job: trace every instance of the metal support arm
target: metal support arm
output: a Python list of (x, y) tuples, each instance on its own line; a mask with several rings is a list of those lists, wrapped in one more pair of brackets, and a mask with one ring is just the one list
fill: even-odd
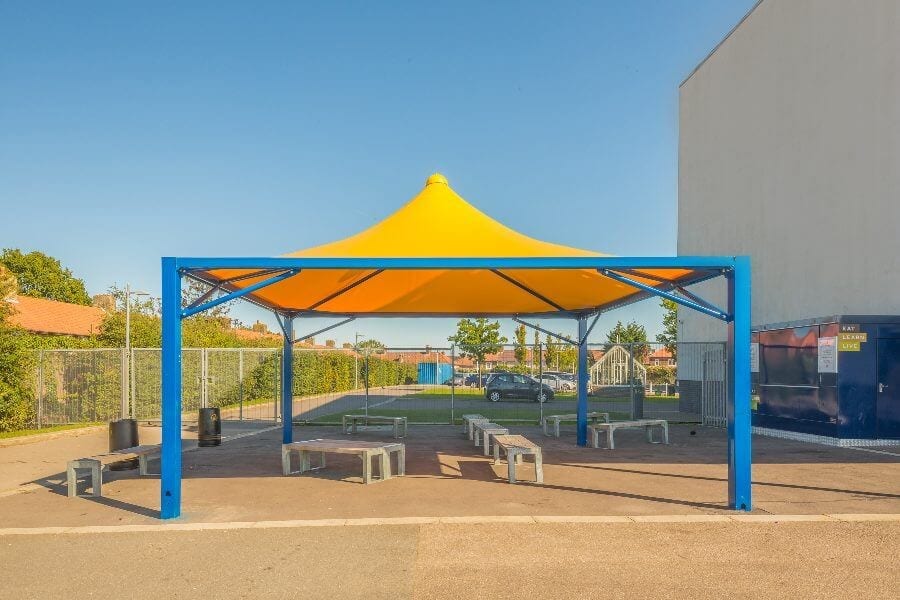
[(320, 334), (348, 323), (356, 319), (356, 317), (350, 317), (339, 322), (313, 332), (303, 336), (295, 336), (292, 342), (298, 341), (313, 337)]
[(578, 342), (572, 340), (558, 333), (554, 333), (541, 327), (530, 323), (523, 320), (518, 317), (513, 317), (513, 321), (521, 324), (546, 334), (547, 335), (558, 338), (560, 340), (570, 344), (574, 346), (578, 346)]
[(671, 292), (663, 290), (629, 278), (609, 269), (598, 269), (598, 272), (607, 277), (657, 296), (670, 300), (676, 303), (721, 320), (729, 323), (733, 319), (728, 313), (706, 302), (700, 303), (679, 296)]
[(205, 303), (187, 308), (181, 310), (181, 318), (186, 318), (204, 311), (229, 301), (235, 299), (245, 296), (250, 293), (262, 288), (279, 282), (289, 278), (300, 272), (300, 269), (290, 269), (280, 274), (249, 286), (235, 291)]

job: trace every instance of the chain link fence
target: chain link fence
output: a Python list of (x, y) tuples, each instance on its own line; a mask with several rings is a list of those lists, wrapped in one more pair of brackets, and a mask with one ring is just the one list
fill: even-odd
[[(343, 415), (351, 413), (406, 417), (411, 424), (445, 424), (458, 422), (463, 414), (476, 413), (505, 424), (538, 424), (545, 415), (575, 414), (577, 406), (577, 347), (565, 341), (520, 346), (364, 348), (295, 348), (292, 417), (298, 423), (339, 424)], [(725, 347), (719, 343), (679, 343), (674, 352), (662, 345), (648, 342), (631, 344), (588, 344), (588, 411), (609, 412), (612, 419), (657, 418), (722, 427), (725, 422)], [(159, 348), (52, 350), (36, 351), (34, 427), (115, 420), (129, 414), (140, 421), (157, 421), (161, 415), (161, 353)], [(224, 420), (280, 421), (281, 348), (191, 348), (182, 350), (182, 396), (184, 420), (192, 421), (201, 407), (219, 407)]]

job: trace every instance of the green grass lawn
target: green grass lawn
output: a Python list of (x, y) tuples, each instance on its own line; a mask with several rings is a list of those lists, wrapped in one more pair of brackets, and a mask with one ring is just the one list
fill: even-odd
[(77, 429), (101, 425), (103, 423), (97, 422), (92, 422), (88, 423), (82, 423), (50, 426), (37, 429), (28, 429), (6, 432), (0, 432), (0, 439), (5, 439), (31, 435), (43, 434), (66, 430)]
[[(455, 407), (453, 424), (461, 424), (461, 415), (471, 412), (475, 412), (497, 422), (516, 424), (538, 424), (540, 416), (539, 407), (535, 405), (525, 405), (513, 408), (503, 407), (488, 406), (468, 407)], [(409, 423), (450, 423), (450, 412), (448, 408), (387, 409), (381, 407), (370, 408), (369, 414), (381, 416), (406, 416)], [(311, 423), (322, 424), (337, 424), (341, 422), (341, 417), (348, 412), (344, 411), (320, 416), (312, 420)], [(571, 413), (564, 408), (555, 409), (551, 406), (545, 406), (544, 415)], [(616, 420), (628, 418), (629, 414), (625, 412), (610, 412), (610, 418)], [(356, 410), (353, 414), (361, 414), (362, 410)]]
[[(447, 388), (438, 388), (425, 390), (404, 396), (411, 398), (424, 398), (449, 400), (452, 396)], [(469, 388), (458, 388), (454, 394), (455, 400), (469, 400), (476, 399), (484, 400), (484, 390)], [(588, 396), (589, 402), (615, 402), (630, 401), (630, 395), (620, 396)], [(649, 395), (644, 397), (644, 402), (661, 403), (670, 403), (678, 401), (678, 396), (670, 395)], [(554, 399), (565, 400), (575, 400), (577, 395), (573, 392), (559, 392), (554, 395)]]

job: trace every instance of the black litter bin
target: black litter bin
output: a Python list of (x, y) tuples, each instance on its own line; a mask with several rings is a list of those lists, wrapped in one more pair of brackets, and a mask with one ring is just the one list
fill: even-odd
[(219, 446), (221, 443), (221, 431), (220, 408), (199, 408), (198, 427), (198, 445), (201, 447), (208, 447)]
[[(133, 419), (123, 419), (109, 422), (109, 450), (112, 451), (139, 446), (139, 438), (137, 421)], [(110, 470), (126, 470), (138, 468), (138, 459), (131, 460), (114, 463), (109, 466)]]

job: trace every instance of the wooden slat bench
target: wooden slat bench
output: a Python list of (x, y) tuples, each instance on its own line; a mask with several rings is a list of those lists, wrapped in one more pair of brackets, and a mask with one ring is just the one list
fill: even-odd
[(615, 449), (614, 438), (614, 433), (616, 429), (632, 428), (644, 428), (646, 433), (646, 438), (649, 443), (661, 443), (659, 442), (654, 442), (652, 432), (654, 427), (659, 427), (662, 431), (663, 435), (663, 439), (662, 443), (668, 444), (668, 424), (666, 420), (658, 419), (641, 419), (643, 420), (623, 421), (616, 421), (604, 423), (597, 423), (588, 426), (592, 439), (592, 446), (599, 449), (599, 433), (604, 432), (607, 436), (607, 449)]
[[(555, 437), (560, 438), (560, 423), (563, 421), (577, 421), (577, 414), (559, 414), (557, 415), (548, 415), (543, 418), (542, 422), (543, 432), (545, 436), (549, 436), (548, 426), (552, 424)], [(592, 424), (597, 422), (601, 419), (608, 423), (610, 420), (608, 412), (588, 412), (587, 417)]]
[(358, 424), (366, 425), (377, 424), (388, 424), (393, 426), (393, 435), (396, 440), (407, 435), (407, 417), (401, 416), (383, 416), (356, 414), (351, 414), (342, 416), (342, 428), (344, 433), (357, 433)]
[(504, 435), (510, 433), (506, 427), (485, 420), (483, 421), (478, 421), (474, 423), (474, 441), (475, 447), (482, 446), (484, 455), (488, 456), (490, 452), (490, 437), (493, 435)]
[(102, 485), (102, 469), (112, 464), (130, 460), (138, 459), (140, 475), (149, 475), (148, 464), (149, 460), (160, 457), (160, 445), (143, 445), (93, 456), (70, 460), (67, 466), (67, 477), (68, 497), (77, 497), (77, 490), (78, 470), (90, 470), (90, 485), (93, 497), (100, 497)]
[[(368, 484), (373, 482), (372, 459), (378, 458), (380, 478), (374, 481), (382, 481), (391, 478), (390, 454), (397, 454), (397, 475), (401, 476), (405, 475), (405, 445), (397, 442), (391, 443), (356, 441), (321, 439), (300, 441), (282, 445), (282, 469), (285, 476), (295, 473), (301, 473), (325, 467), (325, 453), (332, 453), (356, 455), (362, 460), (363, 468), (363, 483)], [(291, 471), (291, 457), (292, 453), (298, 453), (300, 461), (299, 471)], [(311, 454), (318, 454), (320, 458), (318, 467), (312, 467), (310, 458)]]
[(504, 451), (507, 457), (508, 469), (508, 480), (511, 484), (516, 482), (516, 465), (524, 455), (530, 455), (534, 457), (535, 471), (535, 479), (537, 483), (543, 483), (542, 452), (540, 447), (521, 435), (493, 435), (493, 448), (494, 464), (498, 464), (500, 460), (500, 449)]

